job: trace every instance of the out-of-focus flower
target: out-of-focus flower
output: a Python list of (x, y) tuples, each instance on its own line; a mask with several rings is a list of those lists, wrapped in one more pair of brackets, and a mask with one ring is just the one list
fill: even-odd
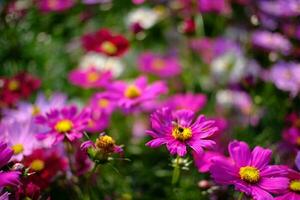
[(152, 101), (156, 100), (161, 94), (163, 94), (167, 93), (168, 89), (165, 83), (161, 81), (157, 81), (153, 83), (148, 85), (147, 81), (147, 77), (141, 76), (134, 80), (136, 81), (130, 83), (126, 83), (122, 81), (118, 81), (114, 83), (113, 84), (109, 89), (109, 91), (113, 97), (117, 100), (118, 100), (118, 105), (126, 112), (134, 111), (139, 108), (140, 109), (146, 108), (144, 107), (146, 106), (150, 106), (146, 103), (150, 103), (149, 102), (152, 104), (156, 103)]
[(22, 199), (31, 198), (29, 199), (35, 200), (39, 198), (41, 193), (41, 188), (37, 185), (36, 184), (31, 182), (32, 181), (23, 181), (22, 183), (22, 187), (18, 187), (18, 189), (16, 193), (16, 198), (17, 200)]
[(49, 112), (45, 115), (40, 115), (36, 117), (36, 122), (49, 128), (46, 132), (38, 134), (37, 137), (42, 140), (47, 138), (52, 140), (51, 144), (56, 144), (62, 141), (65, 137), (71, 142), (82, 137), (84, 130), (88, 124), (90, 117), (90, 110), (84, 110), (79, 113), (78, 114), (77, 109), (75, 106), (67, 107), (60, 109), (54, 109)]
[(263, 110), (256, 106), (254, 104), (249, 94), (245, 92), (237, 90), (221, 90), (216, 93), (217, 106), (217, 110), (221, 115), (225, 115), (233, 117), (234, 121), (234, 126), (238, 120), (239, 124), (240, 125), (249, 125), (249, 124), (254, 126), (257, 125), (263, 113)]
[(258, 1), (258, 5), (261, 10), (266, 13), (277, 17), (295, 17), (300, 15), (299, 5), (299, 1), (297, 0), (274, 0), (272, 1)]
[(236, 189), (250, 196), (255, 200), (261, 200), (274, 199), (270, 193), (278, 194), (287, 187), (289, 182), (287, 178), (283, 177), (286, 175), (286, 168), (284, 167), (273, 165), (269, 165), (271, 158), (272, 151), (269, 149), (264, 149), (258, 146), (251, 152), (248, 145), (244, 142), (234, 141), (229, 144), (228, 150), (230, 157), (232, 161), (227, 160), (220, 157), (216, 157), (212, 160), (212, 164), (210, 170), (212, 176), (217, 183), (227, 185), (234, 185)]
[(284, 62), (280, 62), (276, 64), (271, 68), (271, 69), (264, 74), (263, 75), (265, 80), (268, 80), (274, 83), (277, 88), (284, 91), (288, 91), (290, 92), (292, 96), (296, 96), (299, 93), (300, 89), (300, 64), (291, 62), (289, 63)]
[(0, 127), (1, 133), (0, 132), (0, 137), (2, 137), (12, 149), (14, 154), (12, 157), (12, 160), (18, 161), (22, 160), (24, 156), (26, 156), (30, 155), (34, 148), (36, 148), (40, 145), (36, 139), (36, 129), (32, 120), (29, 117), (29, 119), (22, 121), (14, 121), (5, 123), (1, 123)]
[(110, 56), (121, 56), (127, 51), (129, 47), (129, 43), (127, 39), (121, 35), (113, 34), (110, 30), (106, 29), (101, 29), (95, 32), (86, 34), (87, 35), (82, 36), (82, 44), (86, 51), (90, 51), (102, 53), (105, 55)]
[(169, 107), (173, 110), (178, 110), (183, 109), (190, 110), (194, 112), (197, 112), (201, 110), (205, 105), (207, 101), (207, 98), (205, 94), (199, 94), (188, 93), (184, 94), (176, 94), (172, 96), (167, 100), (165, 105)]
[(62, 108), (65, 104), (67, 99), (65, 95), (61, 93), (54, 93), (48, 100), (44, 94), (40, 93), (33, 104), (23, 101), (19, 102), (16, 106), (16, 109), (4, 109), (3, 112), (4, 117), (3, 120), (6, 121), (25, 121), (30, 119), (40, 114), (44, 114), (52, 109), (57, 109)]
[(252, 33), (251, 40), (254, 46), (262, 49), (267, 51), (271, 51), (278, 52), (284, 54), (289, 54), (292, 48), (292, 45), (288, 39), (284, 36), (279, 33), (274, 33), (266, 31), (260, 30), (259, 30)]
[(62, 155), (61, 150), (52, 147), (51, 149), (37, 149), (33, 151), (31, 155), (25, 157), (23, 162), (26, 167), (30, 168), (30, 172), (34, 172), (32, 175), (28, 176), (28, 181), (29, 181), (37, 185), (42, 189), (46, 189), (49, 185), (54, 179), (58, 174), (60, 172), (65, 172), (68, 168), (68, 159)]
[(72, 84), (80, 86), (84, 88), (95, 88), (104, 87), (108, 85), (110, 83), (112, 76), (110, 71), (100, 71), (94, 68), (90, 68), (86, 70), (84, 70), (76, 69), (70, 72), (69, 76), (69, 80)]
[(126, 19), (126, 23), (129, 28), (131, 29), (133, 33), (138, 33), (141, 31), (146, 30), (152, 27), (159, 20), (160, 16), (159, 12), (155, 11), (154, 9), (146, 8), (139, 8), (135, 10), (130, 12), (127, 17)]
[[(19, 180), (20, 172), (14, 171), (0, 171), (0, 188), (7, 186), (16, 186), (21, 183), (20, 182)], [(1, 141), (0, 142), (0, 168), (4, 167), (10, 160), (13, 154), (13, 150), (8, 147), (7, 144)]]
[(95, 93), (90, 99), (89, 105), (91, 106), (93, 110), (100, 110), (104, 112), (105, 113), (110, 114), (116, 109), (117, 105), (116, 99), (112, 98), (112, 97), (109, 92), (102, 92), (98, 93)]
[(60, 12), (68, 9), (72, 7), (75, 3), (75, 1), (73, 0), (38, 0), (37, 3), (39, 9), (44, 12)]
[(299, 148), (300, 146), (300, 131), (296, 128), (292, 128), (294, 127), (286, 129), (283, 132), (283, 136), (284, 140), (290, 144), (295, 145), (293, 146)]
[(111, 3), (112, 0), (83, 0), (81, 1), (85, 4), (98, 4), (107, 3)]
[(155, 148), (165, 144), (172, 155), (176, 154), (180, 156), (185, 156), (187, 152), (187, 146), (191, 147), (199, 156), (203, 153), (203, 148), (211, 148), (215, 146), (215, 142), (207, 138), (211, 136), (219, 129), (214, 126), (214, 121), (206, 120), (204, 116), (200, 115), (194, 122), (195, 112), (188, 110), (181, 110), (174, 112), (169, 108), (165, 107), (158, 110), (151, 115), (151, 130), (147, 131), (147, 134), (154, 138), (146, 144), (148, 147)]
[(139, 69), (143, 72), (154, 74), (160, 77), (164, 78), (169, 77), (173, 77), (181, 73), (181, 66), (179, 61), (176, 57), (172, 56), (173, 57), (162, 56), (158, 54), (155, 54), (151, 52), (145, 52), (140, 55), (138, 59), (138, 65)]
[(83, 143), (82, 142), (81, 148), (82, 150), (87, 151), (88, 154), (91, 159), (98, 164), (105, 163), (106, 163), (108, 158), (111, 154), (115, 153), (119, 154), (123, 152), (123, 150), (121, 146), (116, 145), (115, 140), (110, 136), (106, 135), (103, 133), (99, 135), (95, 142), (89, 140)]
[(229, 2), (230, 1), (224, 0), (198, 0), (198, 4), (199, 10), (201, 13), (214, 12), (220, 14), (230, 14), (231, 12), (231, 8)]
[(179, 27), (181, 32), (188, 35), (193, 34), (195, 33), (196, 29), (196, 24), (194, 19), (192, 18), (186, 18), (182, 23), (180, 27)]
[(0, 200), (9, 200), (9, 197), (10, 193), (6, 192), (2, 194), (0, 194)]
[(14, 105), (19, 99), (29, 97), (31, 93), (39, 88), (41, 83), (37, 78), (29, 74), (25, 73), (20, 73), (10, 78), (0, 78), (0, 107), (5, 107)]
[(193, 39), (190, 44), (191, 48), (198, 53), (199, 53), (204, 62), (209, 64), (210, 63), (216, 58), (230, 52), (235, 53), (235, 52), (239, 53), (241, 52), (241, 48), (233, 41), (225, 38), (219, 37), (220, 38), (213, 39), (209, 38), (205, 38)]
[(110, 71), (111, 73), (114, 77), (118, 77), (123, 71), (124, 67), (120, 60), (117, 58), (113, 57), (109, 57), (95, 53), (89, 52), (91, 53), (88, 53), (81, 58), (79, 65), (79, 69), (86, 70), (90, 70), (88, 69), (94, 68), (100, 71)]
[(133, 0), (131, 1), (135, 4), (141, 4), (145, 2), (145, 0)]
[(109, 126), (110, 120), (110, 114), (106, 113), (105, 111), (98, 108), (96, 108), (91, 106), (87, 108), (91, 110), (91, 116), (89, 120), (87, 125), (84, 130), (88, 131), (89, 132), (100, 132), (107, 128)]

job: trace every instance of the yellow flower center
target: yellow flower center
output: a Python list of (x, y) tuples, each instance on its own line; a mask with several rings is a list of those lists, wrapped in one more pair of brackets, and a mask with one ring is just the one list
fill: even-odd
[(20, 85), (19, 81), (15, 80), (11, 80), (10, 82), (9, 80), (8, 88), (10, 91), (14, 91), (19, 89)]
[(153, 68), (158, 70), (163, 68), (165, 65), (165, 61), (162, 59), (158, 59), (160, 58), (156, 59), (152, 62), (152, 64)]
[(44, 161), (39, 159), (37, 159), (33, 161), (30, 165), (31, 168), (35, 171), (40, 171), (44, 169), (45, 165)]
[(244, 166), (246, 167), (241, 167), (239, 171), (240, 178), (245, 181), (249, 183), (257, 183), (259, 181), (260, 177), (260, 173), (258, 169), (254, 167), (250, 166)]
[(300, 180), (292, 180), (290, 183), (289, 187), (290, 189), (291, 190), (295, 192), (300, 192)]
[(21, 144), (16, 144), (12, 146), (12, 148), (15, 156), (16, 155), (17, 155), (23, 152), (24, 150), (24, 146)]
[(100, 99), (98, 102), (99, 107), (102, 108), (107, 108), (109, 104), (109, 101), (106, 99)]
[(183, 141), (190, 139), (192, 136), (192, 132), (190, 128), (186, 128), (178, 126), (179, 127), (174, 127), (172, 130), (172, 135), (175, 139)]
[(89, 72), (87, 75), (87, 80), (90, 82), (97, 82), (95, 81), (99, 80), (99, 74), (96, 72)]
[(32, 115), (35, 116), (41, 113), (41, 111), (39, 107), (34, 105), (32, 108)]
[(102, 51), (103, 51), (108, 54), (113, 54), (117, 52), (117, 48), (112, 42), (106, 41), (102, 43), (101, 46)]
[(124, 94), (127, 98), (132, 99), (139, 97), (141, 95), (141, 91), (140, 90), (137, 86), (133, 85), (131, 85), (126, 88), (128, 89), (126, 89)]
[(97, 138), (95, 143), (96, 147), (105, 152), (112, 152), (115, 144), (115, 140), (111, 137), (106, 135), (102, 136), (100, 136)]
[(57, 122), (55, 126), (55, 130), (60, 133), (65, 133), (69, 131), (73, 128), (73, 124), (70, 120), (66, 119), (62, 120), (61, 120)]

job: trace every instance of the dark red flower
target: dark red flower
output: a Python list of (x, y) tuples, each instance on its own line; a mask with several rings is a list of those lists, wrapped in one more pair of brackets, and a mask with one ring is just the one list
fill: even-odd
[(50, 149), (37, 149), (29, 156), (24, 158), (24, 164), (26, 167), (30, 167), (30, 172), (34, 172), (32, 175), (28, 176), (28, 180), (42, 189), (43, 189), (47, 188), (53, 179), (57, 176), (59, 172), (63, 172), (67, 170), (68, 168), (68, 162), (67, 158), (63, 156), (61, 151), (54, 148)]
[(14, 105), (19, 99), (29, 97), (32, 92), (39, 88), (41, 83), (40, 80), (33, 76), (27, 73), (20, 73), (10, 78), (3, 77), (5, 78), (0, 78), (0, 108)]
[(127, 39), (121, 35), (117, 35), (113, 33), (106, 29), (101, 29), (96, 32), (86, 34), (86, 35), (82, 36), (82, 44), (86, 51), (93, 51), (102, 53), (109, 56), (120, 56), (124, 54), (127, 50), (129, 46), (129, 43)]

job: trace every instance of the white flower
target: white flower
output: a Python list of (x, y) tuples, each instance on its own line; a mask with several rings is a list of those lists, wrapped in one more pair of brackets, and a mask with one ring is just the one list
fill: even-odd
[(103, 55), (100, 55), (96, 53), (89, 53), (82, 57), (82, 58), (79, 65), (79, 68), (84, 69), (88, 69), (92, 67), (97, 69), (100, 70), (110, 70), (115, 78), (116, 77), (117, 77), (122, 73), (124, 68), (123, 65), (119, 59), (115, 58), (108, 57)]
[(148, 8), (139, 8), (129, 13), (129, 14), (126, 19), (126, 24), (129, 26), (137, 23), (144, 29), (148, 29), (151, 27), (159, 20), (160, 16), (159, 12), (156, 11)]

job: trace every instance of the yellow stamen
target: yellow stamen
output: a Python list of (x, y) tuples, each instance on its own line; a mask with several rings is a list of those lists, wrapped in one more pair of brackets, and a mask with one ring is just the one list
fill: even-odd
[(13, 152), (14, 150), (14, 155), (17, 155), (23, 152), (24, 150), (24, 146), (21, 144), (16, 144), (12, 146)]
[(164, 68), (165, 64), (165, 61), (162, 59), (158, 59), (160, 58), (156, 59), (152, 62), (152, 64), (153, 68), (159, 70), (163, 68)]
[(34, 171), (40, 171), (44, 169), (45, 165), (44, 161), (39, 159), (37, 159), (33, 161), (30, 166)]
[(87, 75), (87, 80), (90, 82), (95, 82), (100, 79), (98, 78), (100, 77), (98, 73), (96, 72), (89, 72)]
[(190, 128), (186, 128), (178, 126), (177, 126), (173, 128), (172, 131), (172, 135), (175, 139), (183, 141), (190, 139), (192, 136), (192, 132)]
[(11, 80), (11, 82), (10, 80), (8, 84), (8, 88), (10, 91), (14, 91), (19, 89), (20, 85), (19, 81), (15, 80)]
[(41, 111), (39, 107), (34, 105), (32, 108), (32, 115), (35, 116), (41, 113)]
[(290, 183), (289, 187), (290, 189), (291, 190), (295, 192), (300, 192), (300, 180), (292, 180)]
[(59, 132), (60, 133), (65, 133), (69, 131), (73, 128), (73, 124), (72, 121), (71, 121), (67, 119), (63, 119), (63, 120), (58, 121), (55, 126), (55, 130)]
[(109, 101), (106, 99), (100, 99), (98, 102), (99, 107), (102, 108), (107, 108), (109, 105)]
[(254, 167), (250, 166), (244, 166), (246, 167), (241, 167), (239, 171), (240, 178), (245, 181), (249, 183), (257, 183), (259, 181), (260, 177), (260, 173), (258, 169)]
[(117, 48), (112, 42), (106, 41), (102, 43), (101, 46), (102, 51), (103, 51), (108, 54), (113, 54), (117, 52)]
[(128, 89), (126, 89), (124, 94), (127, 98), (132, 99), (139, 97), (141, 95), (141, 91), (140, 90), (137, 86), (133, 85), (131, 85), (126, 88)]
[(109, 153), (109, 152), (113, 152), (114, 147), (115, 143), (114, 139), (112, 137), (105, 135), (104, 136), (100, 136), (97, 138), (95, 143), (96, 147), (102, 151)]

